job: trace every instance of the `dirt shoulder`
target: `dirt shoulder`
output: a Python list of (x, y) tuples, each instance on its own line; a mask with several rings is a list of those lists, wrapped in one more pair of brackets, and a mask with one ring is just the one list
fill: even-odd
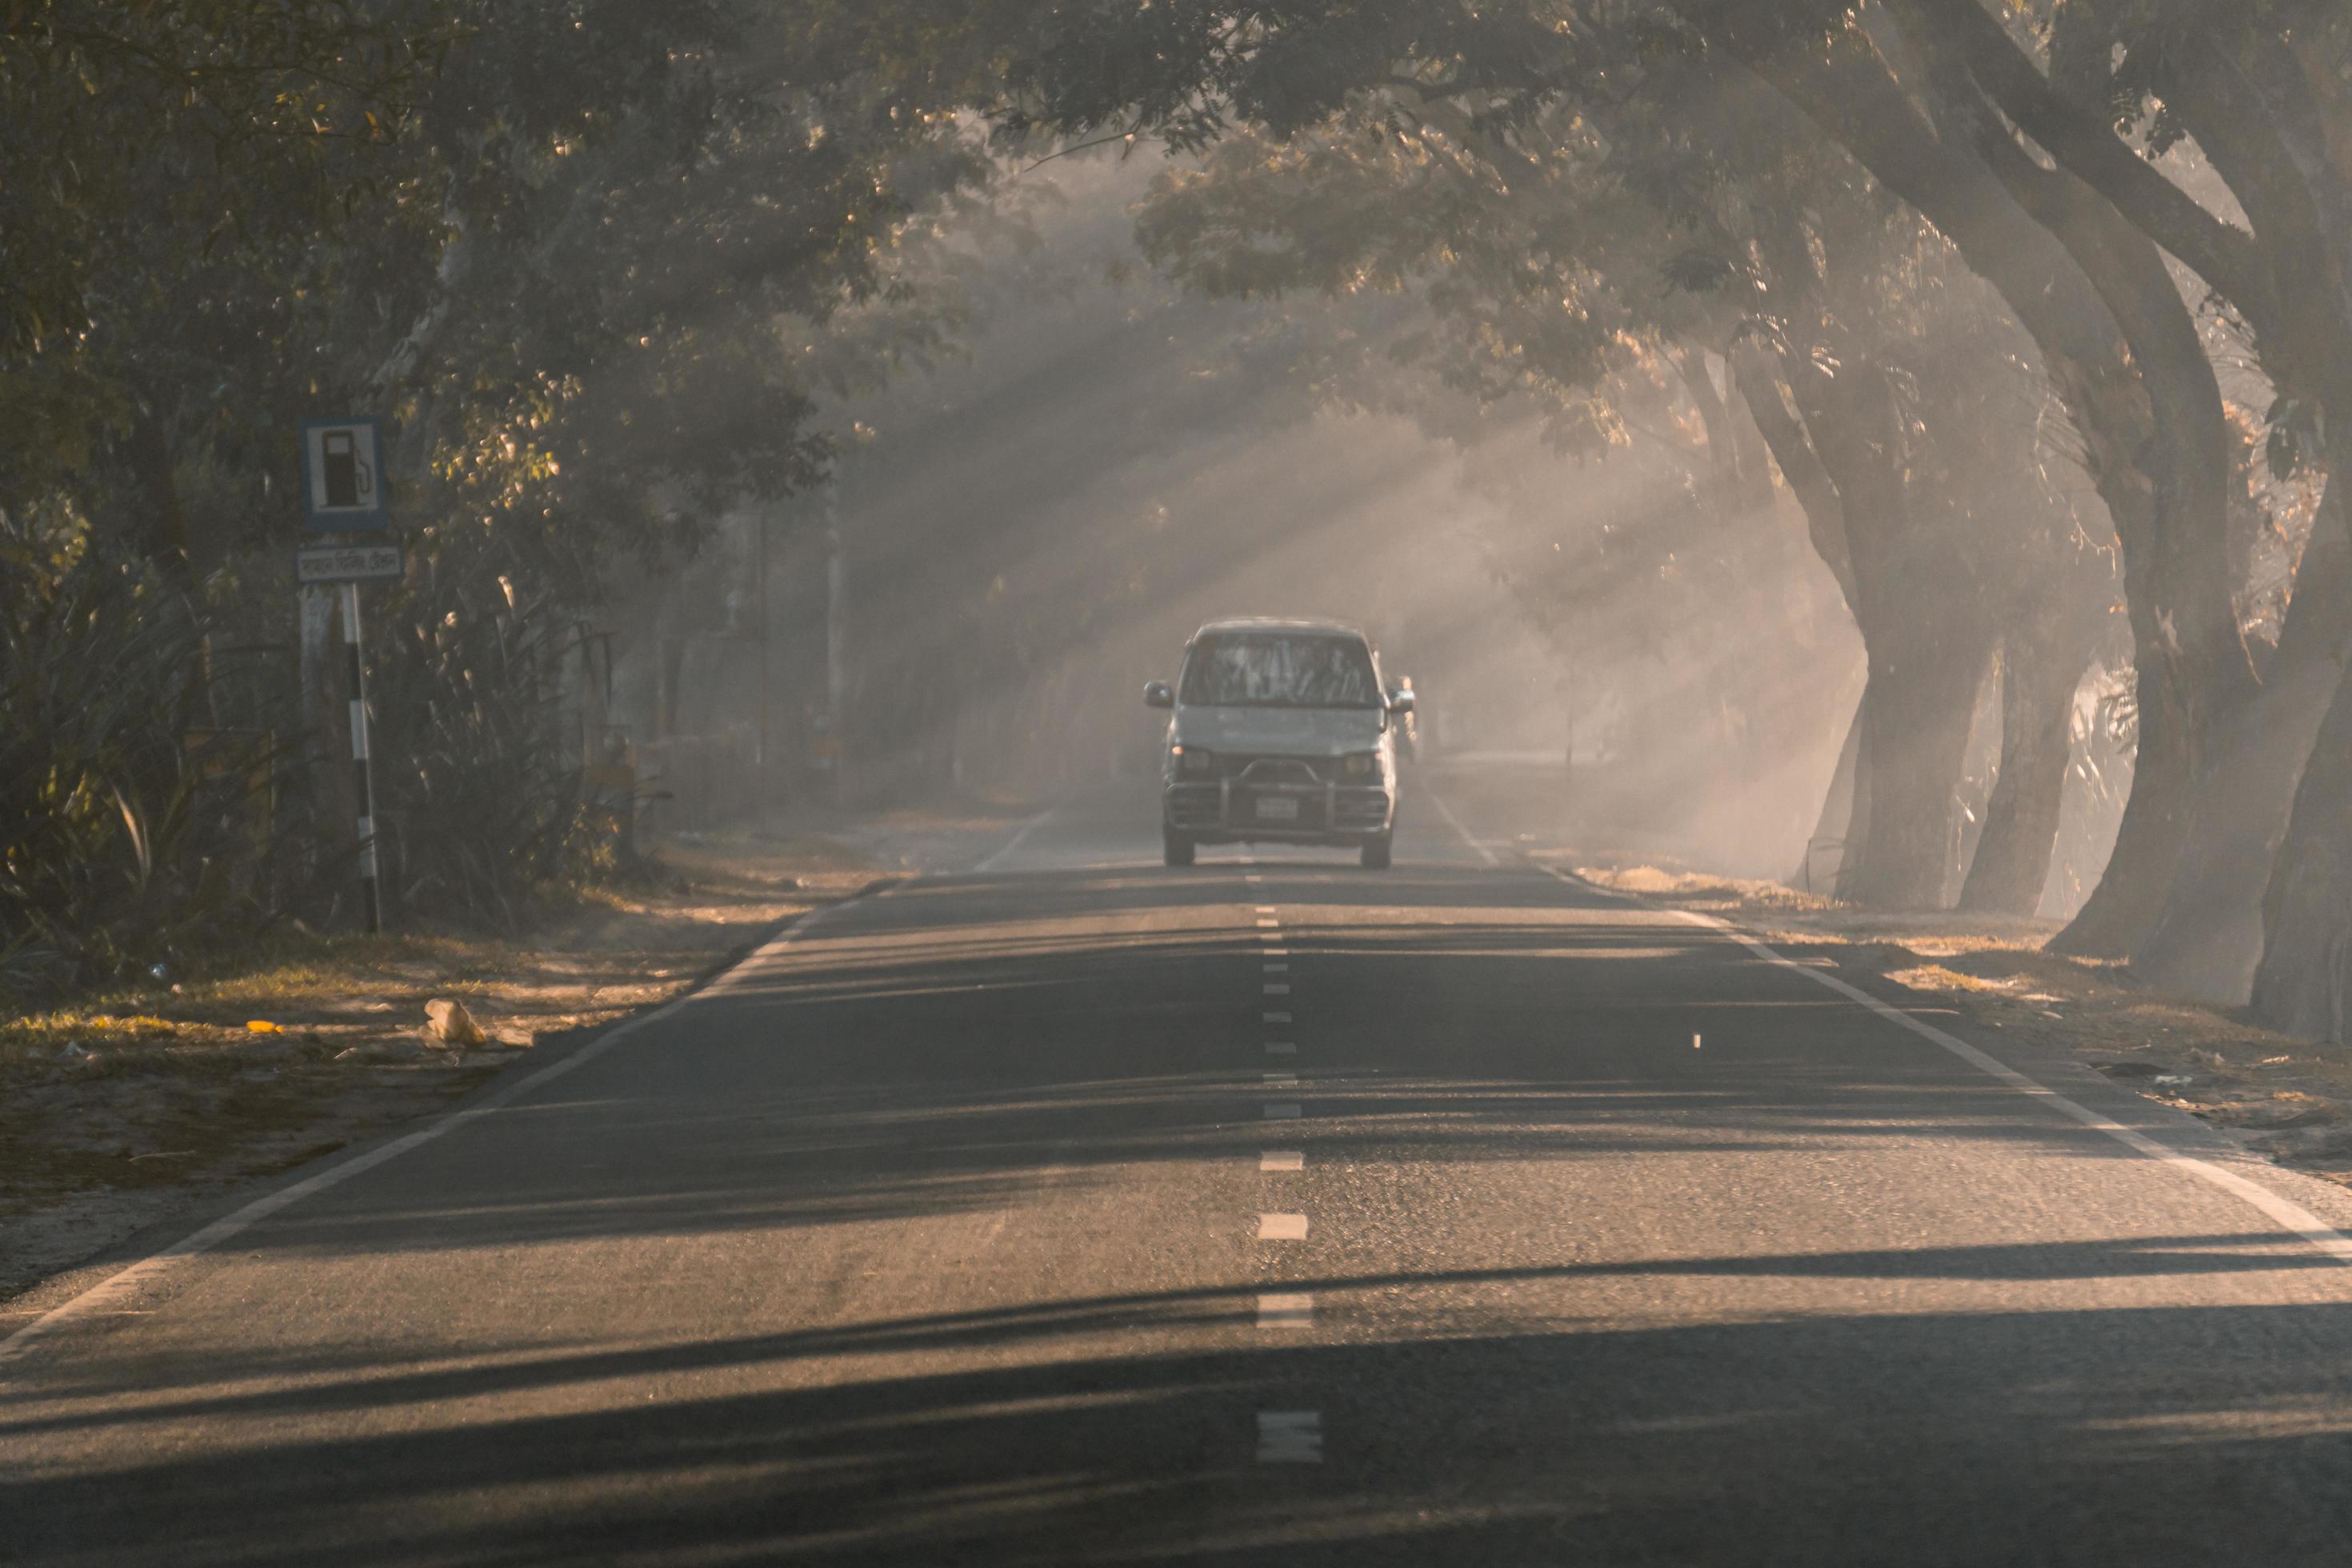
[[(284, 932), (234, 961), (0, 1024), (0, 1302), (152, 1225), (192, 1210), (236, 1184), (285, 1170), (435, 1110), (476, 1087), (520, 1054), (663, 1002), (731, 963), (785, 921), (894, 871), (953, 869), (982, 856), (1021, 818), (1017, 809), (977, 806), (861, 816), (820, 816), (670, 842), (659, 851), (660, 871), (636, 885), (581, 894), (514, 937), (447, 930), (374, 938)], [(453, 1049), (428, 1032), (426, 1004), (458, 1001), (481, 1027), (481, 1043)], [(15, 1315), (0, 1306), (0, 1334)]]
[(2282, 1163), (2352, 1187), (2352, 1050), (2275, 1034), (2249, 1022), (2241, 1012), (2158, 993), (2139, 984), (2120, 963), (2070, 958), (2044, 951), (2060, 922), (1958, 913), (1886, 914), (1857, 910), (1772, 883), (1736, 879), (1628, 861), (1590, 865), (1571, 852), (1537, 852), (1530, 858), (1659, 904), (1713, 914), (1750, 930), (1792, 958), (1828, 958), (1846, 975), (1882, 982), (1882, 994), (1908, 994), (1925, 1005), (1951, 1009), (1971, 1024), (2072, 1058), (2140, 1092), (2231, 1131), (2248, 1149)]

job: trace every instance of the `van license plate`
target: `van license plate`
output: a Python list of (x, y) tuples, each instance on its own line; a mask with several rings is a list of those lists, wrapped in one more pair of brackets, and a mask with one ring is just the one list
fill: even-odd
[(1297, 821), (1299, 816), (1299, 803), (1296, 798), (1282, 796), (1265, 796), (1255, 802), (1255, 816), (1261, 821)]

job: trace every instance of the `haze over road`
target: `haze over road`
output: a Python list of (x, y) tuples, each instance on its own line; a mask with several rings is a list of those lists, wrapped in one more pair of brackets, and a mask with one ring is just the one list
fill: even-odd
[[(1309, 852), (1206, 852), (1194, 870), (1162, 869), (1149, 784), (1126, 784), (1050, 813), (972, 874), (914, 880), (825, 912), (711, 989), (580, 1063), (53, 1326), (0, 1373), (0, 1555), (12, 1563), (2342, 1563), (2352, 1537), (2352, 1269), (2196, 1171), (2153, 1158), (1723, 935), (1483, 851), (1410, 791), (1393, 872)], [(1974, 1042), (2091, 1110), (2237, 1172), (2338, 1225), (2352, 1215), (2335, 1188), (2242, 1161), (2201, 1126), (2002, 1041)]]

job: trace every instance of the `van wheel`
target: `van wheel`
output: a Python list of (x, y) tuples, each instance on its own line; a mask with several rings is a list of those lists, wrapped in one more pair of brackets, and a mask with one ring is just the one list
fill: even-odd
[(1163, 852), (1165, 864), (1170, 868), (1192, 867), (1195, 860), (1195, 845), (1191, 838), (1170, 830), (1163, 829)]
[(1391, 867), (1392, 848), (1392, 836), (1384, 835), (1377, 838), (1366, 841), (1361, 847), (1361, 866), (1368, 869), (1388, 869)]

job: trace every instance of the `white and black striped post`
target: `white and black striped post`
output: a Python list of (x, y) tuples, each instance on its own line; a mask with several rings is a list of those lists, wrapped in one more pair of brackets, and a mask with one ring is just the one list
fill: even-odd
[(348, 581), (342, 584), (342, 614), (350, 705), (351, 744), (356, 801), (359, 866), (368, 932), (374, 935), (383, 930), (374, 821), (374, 812), (361, 636), (359, 584)]

